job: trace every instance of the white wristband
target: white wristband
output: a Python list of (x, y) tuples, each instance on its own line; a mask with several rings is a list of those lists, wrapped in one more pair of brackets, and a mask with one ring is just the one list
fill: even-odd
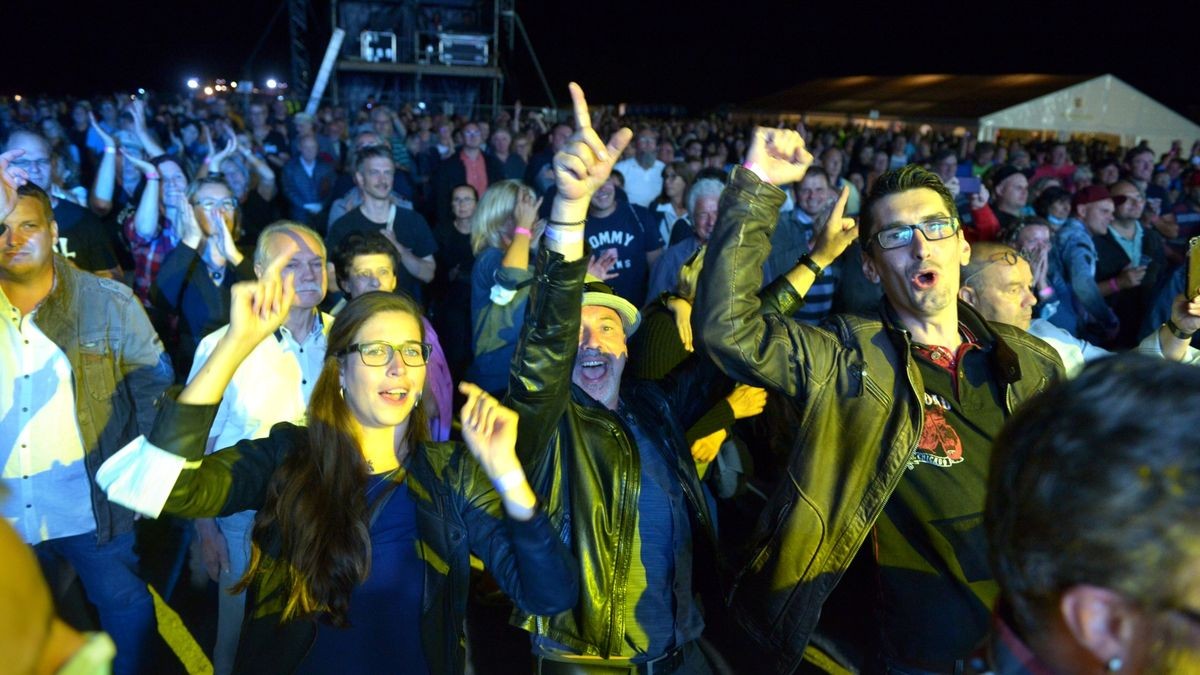
[(584, 239), (584, 231), (582, 227), (575, 229), (568, 229), (560, 227), (550, 226), (545, 231), (544, 236), (550, 240), (558, 244), (564, 244), (581, 243)]
[(526, 478), (523, 470), (518, 468), (510, 471), (492, 480), (493, 485), (498, 493), (503, 496), (522, 483), (525, 482)]

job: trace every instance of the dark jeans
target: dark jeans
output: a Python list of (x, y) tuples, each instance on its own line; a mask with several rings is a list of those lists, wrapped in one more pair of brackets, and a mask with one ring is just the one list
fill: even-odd
[(33, 547), (47, 579), (56, 579), (55, 570), (62, 560), (70, 563), (76, 571), (88, 598), (97, 608), (102, 628), (110, 635), (118, 649), (112, 673), (120, 675), (143, 672), (148, 664), (148, 657), (156, 625), (153, 603), (145, 582), (137, 575), (138, 560), (133, 550), (134, 534), (130, 532), (115, 538), (103, 545), (97, 545), (95, 532), (49, 540)]

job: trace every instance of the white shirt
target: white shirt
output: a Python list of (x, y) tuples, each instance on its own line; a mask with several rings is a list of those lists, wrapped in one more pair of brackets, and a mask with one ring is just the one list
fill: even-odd
[(673, 206), (668, 202), (657, 205), (656, 213), (662, 214), (662, 218), (660, 222), (660, 233), (664, 246), (671, 246), (671, 232), (677, 220), (687, 215), (686, 210), (683, 215), (677, 214)]
[[(1070, 333), (1042, 318), (1032, 320), (1028, 332), (1046, 342), (1058, 352), (1063, 363), (1068, 378), (1076, 377), (1086, 364), (1094, 360), (1112, 355), (1113, 353), (1074, 336)], [(1144, 338), (1133, 351), (1151, 356), (1163, 357), (1157, 329)], [(1200, 365), (1200, 351), (1189, 346), (1181, 362), (1190, 365)]]
[(664, 163), (656, 159), (650, 169), (643, 169), (635, 158), (628, 158), (617, 163), (614, 168), (621, 173), (624, 178), (624, 189), (631, 203), (646, 207), (661, 194), (663, 187), (663, 181), (662, 174), (665, 167)]
[(0, 456), (3, 466), (0, 478), (10, 494), (0, 502), (0, 511), (26, 543), (33, 545), (48, 540), (88, 533), (97, 529), (91, 503), (89, 478), (84, 461), (85, 451), (77, 420), (72, 368), (66, 354), (38, 328), (35, 322), (36, 311), (23, 317), (0, 289)]
[[(233, 446), (240, 440), (266, 438), (274, 424), (282, 422), (304, 423), (307, 404), (324, 362), (328, 333), (334, 317), (321, 313), (318, 323), (307, 337), (300, 341), (285, 327), (260, 342), (239, 366), (226, 389), (210, 432), (213, 450), (218, 450)], [(189, 378), (190, 382), (210, 356), (218, 341), (229, 330), (226, 325), (203, 338), (198, 346)]]

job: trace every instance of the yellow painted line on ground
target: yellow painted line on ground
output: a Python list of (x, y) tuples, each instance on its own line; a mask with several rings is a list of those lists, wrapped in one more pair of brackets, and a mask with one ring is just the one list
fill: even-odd
[(176, 612), (166, 603), (152, 586), (147, 585), (153, 599), (158, 630), (160, 635), (190, 675), (212, 675), (214, 671), (210, 661)]

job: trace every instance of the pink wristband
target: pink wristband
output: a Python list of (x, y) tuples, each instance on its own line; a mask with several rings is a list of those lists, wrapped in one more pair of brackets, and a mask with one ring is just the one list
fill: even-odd
[(524, 235), (530, 237), (532, 236), (532, 232), (527, 228), (518, 226), (513, 229), (514, 235)]
[(1121, 290), (1117, 282), (1116, 277), (1111, 277), (1108, 282), (1111, 289), (1113, 293), (1117, 293)]
[(153, 181), (160, 180), (161, 176), (157, 173), (148, 173), (145, 178), (149, 181)]
[(765, 171), (760, 166), (753, 162), (747, 161), (742, 166), (753, 173), (764, 182), (770, 182)]

